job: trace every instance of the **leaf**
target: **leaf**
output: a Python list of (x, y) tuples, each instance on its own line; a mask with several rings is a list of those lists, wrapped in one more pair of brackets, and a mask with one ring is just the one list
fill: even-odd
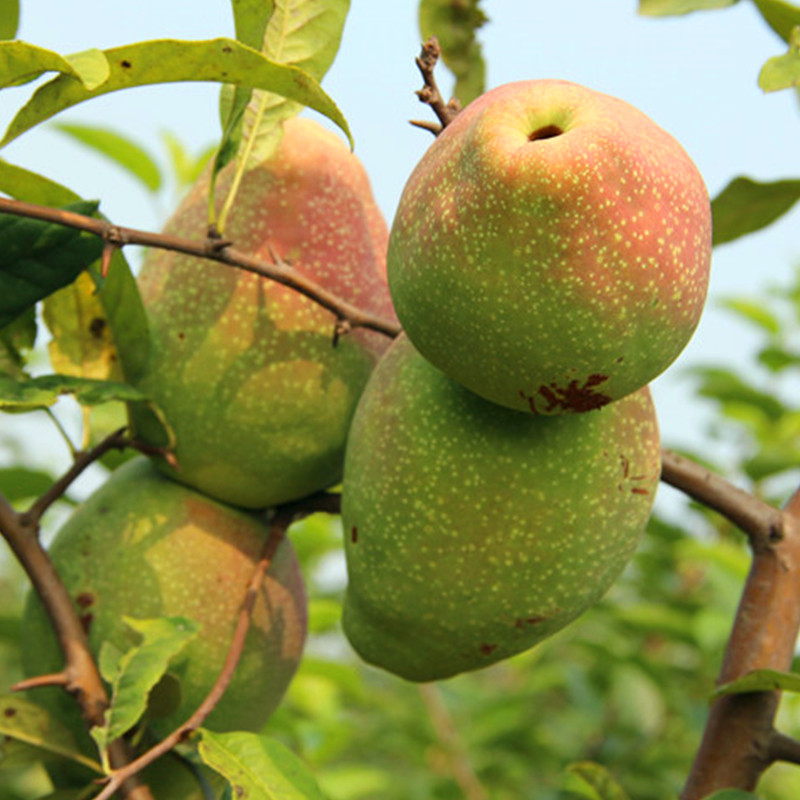
[(226, 778), (233, 789), (232, 795), (240, 800), (324, 800), (316, 780), (302, 761), (278, 741), (256, 734), (244, 732), (214, 733), (202, 728), (198, 732), (200, 736), (199, 754), (205, 763)]
[(32, 349), (35, 343), (37, 332), (37, 323), (35, 311), (35, 307), (31, 306), (11, 323), (0, 329), (0, 374), (4, 373), (17, 378), (24, 376), (25, 354)]
[(764, 228), (789, 211), (800, 198), (800, 180), (792, 179), (761, 183), (746, 177), (737, 177), (726, 186), (712, 202), (713, 230), (713, 244), (717, 245), (726, 243)]
[[(276, 62), (301, 68), (318, 82), (322, 79), (332, 64), (338, 51), (351, 0), (274, 0), (272, 13), (267, 24), (261, 49), (266, 57)], [(272, 154), (280, 140), (279, 123), (302, 111), (302, 105), (272, 92), (255, 91), (245, 112), (243, 136), (246, 141), (247, 165), (252, 166), (262, 162)]]
[(14, 199), (41, 205), (56, 207), (63, 206), (79, 201), (80, 197), (72, 191), (50, 179), (0, 159), (0, 191)]
[(707, 796), (704, 800), (761, 800), (760, 796), (740, 789), (724, 789)]
[(597, 800), (628, 800), (628, 796), (624, 790), (616, 781), (608, 770), (600, 764), (588, 761), (572, 764), (567, 768), (569, 772), (577, 776), (593, 789)]
[(713, 367), (699, 367), (688, 371), (700, 379), (699, 395), (715, 400), (725, 406), (742, 406), (758, 410), (768, 419), (774, 422), (781, 418), (785, 411), (784, 405), (772, 395), (762, 391), (747, 383), (734, 373), (724, 369)]
[(43, 318), (53, 336), (48, 345), (51, 365), (56, 373), (100, 380), (119, 380), (122, 376), (116, 350), (102, 303), (91, 275), (83, 271), (73, 283), (46, 298), (43, 307)]
[(63, 74), (64, 78), (87, 91), (94, 91), (108, 76), (108, 66), (105, 55), (100, 50), (91, 50), (65, 57), (54, 52), (22, 41), (0, 41), (0, 89), (29, 82), (44, 73), (53, 71)]
[(116, 400), (121, 401), (146, 401), (147, 397), (139, 390), (128, 384), (115, 381), (96, 380), (71, 376), (57, 375), (45, 375), (18, 381), (6, 375), (0, 374), (0, 410), (23, 411), (49, 407), (62, 395), (74, 395), (79, 403), (91, 406)]
[(352, 142), (346, 120), (334, 102), (311, 77), (296, 67), (277, 64), (256, 51), (231, 39), (220, 38), (206, 41), (155, 40), (114, 48), (104, 51), (110, 65), (110, 77), (93, 91), (68, 76), (60, 75), (37, 89), (29, 101), (12, 120), (0, 145), (5, 145), (29, 129), (68, 108), (92, 98), (123, 89), (166, 82), (195, 81), (216, 81), (265, 89), (304, 104), (328, 117), (341, 128)]
[(103, 670), (114, 673), (110, 680), (112, 692), (111, 704), (105, 715), (105, 725), (92, 728), (90, 732), (101, 751), (105, 750), (108, 744), (132, 728), (141, 718), (147, 706), (147, 695), (165, 673), (171, 659), (179, 653), (198, 633), (201, 627), (195, 622), (181, 616), (140, 620), (125, 618), (126, 624), (142, 636), (142, 642), (122, 655), (106, 653), (103, 660)]
[(734, 5), (739, 0), (640, 0), (639, 4), (638, 13), (645, 16), (666, 16), (681, 15), (697, 11), (720, 9)]
[[(70, 283), (90, 264), (98, 258), (102, 250), (102, 241), (96, 236), (57, 224), (0, 213), (0, 327), (3, 327), (44, 297)], [(98, 208), (96, 203), (80, 202), (65, 207), (71, 211), (90, 215)]]
[(137, 179), (149, 190), (155, 192), (161, 188), (162, 176), (156, 161), (143, 148), (128, 137), (108, 128), (90, 125), (73, 123), (59, 123), (54, 127), (76, 140), (106, 157)]
[(480, 45), (476, 38), (476, 31), (489, 20), (480, 7), (481, 0), (420, 0), (418, 22), (423, 41), (436, 35), (442, 51), (442, 60), (455, 76), (456, 80), (453, 94), (465, 105), (483, 93), (485, 89), (485, 76), (486, 68)]
[(758, 84), (765, 92), (770, 92), (800, 86), (800, 26), (796, 26), (791, 31), (789, 41), (789, 49), (787, 53), (769, 59), (764, 65), (759, 73)]
[(168, 131), (161, 133), (162, 140), (167, 150), (173, 175), (180, 187), (185, 187), (194, 183), (216, 149), (213, 145), (207, 148), (197, 155), (190, 154), (176, 136)]
[(51, 754), (77, 762), (100, 774), (103, 772), (100, 764), (82, 754), (77, 747), (71, 732), (58, 722), (43, 708), (17, 695), (0, 695), (0, 735), (32, 745)]
[(274, 4), (272, 0), (232, 0), (232, 7), (235, 27), (236, 39), (246, 45), (260, 51), (266, 27), (273, 12)]
[(759, 351), (757, 355), (758, 362), (774, 373), (779, 373), (787, 369), (794, 367), (800, 367), (800, 356), (796, 353), (787, 351), (782, 348), (775, 346), (767, 346)]
[(41, 470), (36, 470), (24, 467), (9, 467), (0, 469), (0, 491), (10, 503), (14, 503), (38, 497), (48, 490), (54, 481), (52, 476)]
[(738, 694), (756, 692), (786, 691), (794, 693), (800, 693), (800, 674), (783, 672), (769, 669), (759, 669), (750, 672), (736, 680), (719, 686), (714, 692), (714, 697), (732, 694)]
[(768, 24), (784, 41), (789, 42), (792, 29), (797, 25), (800, 25), (800, 7), (795, 6), (781, 0), (753, 0), (761, 15)]
[(772, 447), (762, 444), (758, 453), (743, 462), (742, 466), (746, 474), (754, 481), (760, 481), (772, 476), (800, 467), (800, 450), (789, 443), (785, 443)]
[(756, 302), (740, 298), (728, 298), (720, 302), (720, 306), (734, 313), (744, 320), (749, 322), (769, 334), (778, 334), (781, 329), (781, 324), (777, 317), (765, 306)]
[(19, 0), (0, 0), (0, 39), (10, 40), (15, 38), (18, 29), (19, 21)]

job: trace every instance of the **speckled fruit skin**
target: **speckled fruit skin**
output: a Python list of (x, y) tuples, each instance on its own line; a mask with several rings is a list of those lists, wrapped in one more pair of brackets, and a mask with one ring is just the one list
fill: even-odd
[(711, 245), (711, 218), (708, 194), (700, 174), (680, 145), (645, 115), (621, 100), (564, 81), (541, 80), (507, 84), (488, 92), (466, 107), (435, 141), (414, 170), (402, 194), (391, 231), (388, 258), (389, 283), (397, 314), (408, 336), (424, 356), (449, 375), (488, 400), (541, 415), (588, 411), (643, 387), (665, 369), (687, 344), (699, 320), (707, 292)]
[(406, 337), (401, 337), (383, 357), (364, 392), (351, 430), (346, 459), (342, 511), (349, 579), (342, 622), (351, 644), (365, 660), (411, 681), (432, 681), (483, 667), (525, 650), (565, 626), (604, 594), (632, 555), (651, 511), (660, 471), (659, 435), (649, 390), (645, 388), (603, 408), (580, 415), (536, 417), (489, 403), (445, 376), (418, 354)]
[[(340, 480), (346, 434), (364, 383), (389, 339), (376, 333), (357, 329), (332, 346), (335, 316), (291, 289), (248, 272), (162, 250), (150, 251), (138, 278), (152, 334), (151, 360), (144, 377), (135, 382), (159, 404), (176, 435), (177, 473), (162, 459), (158, 463), (169, 475), (222, 501), (248, 508), (268, 507), (308, 495)], [(309, 119), (288, 120), (281, 144), (274, 157), (246, 174), (224, 233), (239, 249), (269, 261), (271, 251), (327, 289), (365, 309), (394, 319), (384, 273), (388, 232), (360, 163), (337, 136)], [(167, 225), (164, 232), (197, 239), (206, 235), (207, 175), (195, 186)], [(149, 417), (134, 407), (132, 415), (137, 435), (152, 444), (165, 444)], [(220, 178), (216, 197), (224, 199), (233, 173), (226, 168)]]
[[(163, 736), (189, 717), (210, 690), (224, 662), (247, 585), (268, 536), (268, 525), (249, 513), (220, 504), (161, 475), (147, 459), (139, 458), (120, 467), (67, 521), (50, 546), (50, 554), (89, 631), (90, 645), (96, 655), (105, 640), (124, 650), (139, 641), (120, 616), (142, 618), (183, 615), (202, 624), (201, 632), (170, 665), (170, 672), (181, 680), (181, 704), (167, 715), (152, 721), (153, 728)], [(259, 730), (280, 702), (301, 657), (307, 629), (307, 607), (303, 581), (293, 549), (287, 540), (279, 546), (256, 603), (252, 624), (240, 663), (224, 696), (204, 724), (214, 730)], [(32, 594), (25, 608), (23, 631), (23, 657), (26, 674), (37, 675), (60, 670), (64, 664), (44, 611)], [(59, 716), (74, 717), (74, 702), (60, 690), (52, 699), (37, 693), (34, 700), (50, 704)]]

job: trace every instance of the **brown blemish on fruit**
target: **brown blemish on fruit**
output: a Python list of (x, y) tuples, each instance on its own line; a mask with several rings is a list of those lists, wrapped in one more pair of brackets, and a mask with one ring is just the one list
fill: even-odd
[(536, 407), (537, 397), (534, 395), (527, 395), (520, 389), (519, 395), (527, 401), (532, 414), (550, 413), (556, 410), (576, 412), (580, 413), (600, 408), (612, 401), (610, 396), (596, 390), (596, 387), (608, 380), (608, 375), (596, 373), (589, 376), (582, 385), (576, 380), (570, 381), (565, 388), (555, 383), (540, 386), (536, 393), (545, 399), (546, 405), (542, 410)]
[(76, 596), (75, 601), (78, 606), (82, 609), (86, 609), (90, 607), (95, 603), (95, 599), (94, 595), (88, 592), (83, 592)]
[(351, 529), (351, 542), (353, 543), (357, 543), (358, 539), (358, 530), (357, 526), (353, 526)]
[(489, 655), (497, 648), (497, 644), (482, 644), (479, 649), (481, 653), (485, 655)]
[(3, 716), (4, 716), (8, 718), (15, 716), (17, 712), (17, 710), (11, 707), (6, 707), (3, 711)]

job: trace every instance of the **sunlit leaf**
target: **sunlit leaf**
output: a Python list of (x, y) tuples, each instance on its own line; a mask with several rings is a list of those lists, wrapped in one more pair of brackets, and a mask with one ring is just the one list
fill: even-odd
[(647, 16), (664, 16), (681, 15), (696, 11), (719, 9), (731, 6), (740, 0), (640, 0), (639, 4), (638, 13)]
[(10, 40), (15, 38), (19, 23), (19, 0), (0, 0), (0, 39)]
[(48, 490), (54, 481), (53, 477), (44, 471), (21, 467), (0, 468), (0, 490), (7, 500), (12, 503), (38, 497)]
[(777, 334), (781, 328), (781, 323), (774, 313), (762, 303), (742, 298), (729, 298), (721, 301), (720, 306), (732, 312), (742, 319), (754, 325), (769, 334)]
[(91, 735), (101, 749), (105, 749), (109, 743), (131, 729), (141, 718), (146, 708), (149, 693), (165, 673), (171, 660), (199, 633), (200, 625), (181, 616), (139, 620), (126, 618), (125, 623), (142, 636), (142, 642), (121, 655), (117, 654), (110, 658), (108, 652), (104, 657), (104, 677), (111, 675), (111, 706), (106, 712), (104, 725), (92, 728)]
[(111, 92), (138, 86), (185, 81), (209, 81), (238, 84), (267, 90), (304, 104), (330, 118), (349, 136), (349, 129), (341, 112), (313, 78), (296, 67), (278, 64), (233, 39), (219, 38), (205, 41), (155, 40), (110, 49), (104, 52), (110, 65), (110, 77), (92, 92), (70, 76), (60, 75), (39, 88), (12, 120), (0, 145), (4, 145), (31, 128), (64, 110), (82, 102)]
[(758, 453), (743, 462), (743, 468), (748, 477), (755, 481), (760, 481), (777, 474), (800, 468), (800, 450), (788, 443), (780, 447), (771, 447), (764, 443)]
[(420, 0), (418, 19), (420, 31), (423, 41), (435, 35), (440, 43), (443, 63), (451, 70), (456, 80), (453, 94), (464, 106), (484, 92), (486, 67), (481, 48), (475, 32), (489, 20), (481, 8), (481, 0)]
[(108, 66), (104, 55), (99, 50), (91, 50), (65, 57), (52, 51), (21, 41), (0, 41), (0, 88), (25, 83), (36, 78), (43, 73), (54, 71), (64, 74), (66, 78), (88, 91), (92, 91), (108, 77)]
[(236, 35), (236, 39), (244, 44), (257, 50), (261, 49), (265, 30), (268, 22), (273, 12), (274, 0), (231, 0)]
[(200, 729), (199, 752), (203, 762), (225, 777), (233, 789), (233, 797), (245, 797), (249, 800), (324, 800), (318, 784), (306, 765), (284, 745), (273, 739), (248, 732), (213, 733), (205, 729)]
[(789, 49), (787, 53), (769, 59), (761, 69), (758, 80), (759, 86), (766, 92), (770, 92), (800, 86), (800, 26), (796, 26), (791, 31), (789, 41)]
[(748, 383), (732, 372), (721, 368), (711, 367), (700, 367), (689, 371), (700, 379), (698, 394), (724, 404), (738, 405), (757, 410), (770, 420), (777, 420), (783, 415), (785, 408), (783, 404), (771, 394), (763, 391), (753, 385)]
[(628, 800), (628, 795), (606, 768), (600, 764), (586, 761), (570, 765), (567, 770), (583, 780), (593, 791), (597, 800)]
[[(7, 214), (0, 214), (0, 327), (5, 326), (28, 308), (51, 293), (69, 284), (90, 264), (99, 258), (103, 242), (97, 237), (71, 228), (34, 219), (30, 219)], [(82, 202), (68, 205), (67, 210), (90, 215), (97, 209), (97, 203)]]
[(732, 241), (743, 236), (759, 230), (767, 226), (789, 211), (800, 198), (800, 180), (790, 179), (771, 182), (758, 182), (746, 177), (737, 177), (726, 186), (712, 202), (713, 228), (713, 244), (717, 245)]
[(769, 669), (753, 670), (737, 680), (719, 686), (714, 693), (715, 697), (724, 695), (757, 692), (783, 691), (795, 693), (800, 692), (800, 674), (783, 672)]
[(216, 149), (213, 145), (207, 147), (195, 156), (188, 152), (181, 141), (172, 132), (166, 131), (160, 135), (166, 148), (170, 161), (170, 165), (173, 175), (180, 187), (185, 187), (194, 183)]
[(108, 128), (92, 125), (72, 123), (58, 123), (57, 129), (106, 157), (135, 177), (148, 189), (155, 192), (162, 186), (162, 180), (160, 170), (154, 158), (143, 148), (128, 137)]
[(114, 401), (144, 401), (148, 398), (139, 390), (125, 383), (59, 375), (45, 375), (18, 381), (0, 373), (0, 409), (21, 411), (49, 407), (62, 395), (73, 395), (82, 405), (93, 405)]
[(800, 23), (800, 7), (781, 0), (752, 0), (764, 19), (770, 26), (784, 41), (789, 42), (792, 29)]
[(79, 201), (80, 197), (69, 189), (46, 177), (0, 159), (0, 191), (14, 199), (36, 204), (56, 207), (63, 206)]
[(768, 369), (772, 372), (778, 373), (790, 368), (795, 368), (800, 367), (800, 355), (794, 352), (790, 352), (778, 346), (768, 346), (760, 350), (757, 355), (757, 360)]
[(73, 736), (70, 731), (50, 716), (49, 712), (40, 706), (24, 699), (18, 695), (1, 695), (0, 700), (0, 734), (36, 747), (47, 752), (79, 763), (102, 775), (102, 768), (98, 763), (82, 754), (77, 747)]

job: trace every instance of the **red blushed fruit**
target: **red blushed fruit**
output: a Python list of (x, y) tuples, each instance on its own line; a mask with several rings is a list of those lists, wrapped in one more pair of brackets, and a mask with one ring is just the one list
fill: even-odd
[(420, 352), (446, 374), (491, 401), (520, 410), (547, 415), (591, 411), (641, 388), (669, 366), (689, 340), (698, 323), (707, 292), (711, 247), (711, 207), (702, 176), (678, 142), (641, 112), (621, 100), (564, 81), (542, 80), (512, 83), (490, 91), (464, 109), (426, 152), (407, 182), (391, 230), (388, 259), (390, 289), (401, 325)]
[[(150, 326), (151, 346), (149, 365), (136, 383), (158, 404), (175, 435), (177, 471), (161, 459), (158, 465), (176, 479), (225, 502), (249, 508), (262, 508), (290, 501), (334, 484), (340, 479), (345, 440), (355, 406), (369, 374), (389, 340), (380, 334), (360, 329), (340, 338), (332, 347), (336, 317), (306, 296), (256, 274), (160, 249), (149, 253), (138, 279)], [(289, 120), (275, 155), (245, 173), (224, 233), (241, 250), (270, 263), (275, 257), (346, 301), (386, 318), (394, 318), (384, 272), (388, 232), (360, 163), (337, 136), (308, 119)], [(207, 174), (192, 190), (165, 228), (166, 233), (202, 240), (207, 230)], [(166, 445), (160, 427), (140, 408), (132, 407), (132, 420), (138, 436), (153, 445)], [(219, 176), (216, 197), (225, 198), (233, 176), (232, 164)]]

